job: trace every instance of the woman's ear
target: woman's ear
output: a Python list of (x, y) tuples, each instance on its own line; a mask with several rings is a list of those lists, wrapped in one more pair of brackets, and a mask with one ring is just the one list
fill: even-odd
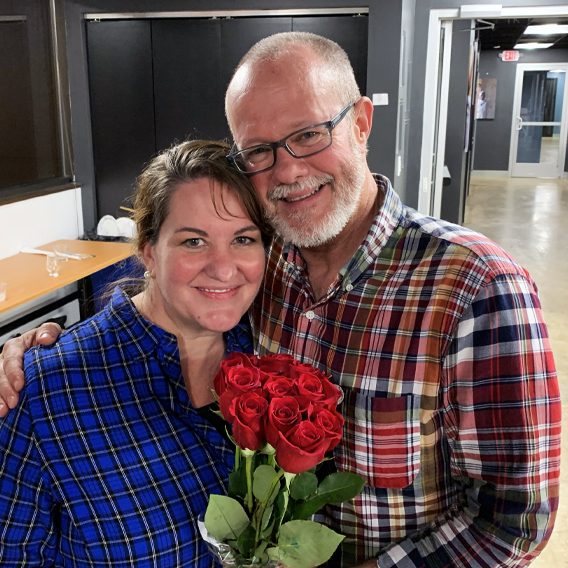
[(145, 267), (147, 272), (153, 273), (155, 267), (154, 250), (154, 246), (148, 242), (140, 249), (140, 255)]
[(368, 97), (364, 96), (356, 103), (354, 110), (355, 114), (355, 120), (354, 124), (355, 128), (355, 137), (360, 142), (366, 144), (371, 132), (374, 107), (371, 100)]

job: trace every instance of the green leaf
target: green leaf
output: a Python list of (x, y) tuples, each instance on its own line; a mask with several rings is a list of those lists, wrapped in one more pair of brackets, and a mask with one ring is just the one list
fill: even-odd
[(251, 557), (253, 552), (256, 545), (255, 539), (256, 537), (256, 532), (253, 526), (250, 523), (245, 529), (239, 536), (236, 543), (236, 547), (244, 558), (248, 558)]
[(333, 503), (337, 504), (351, 499), (360, 493), (365, 483), (364, 479), (357, 474), (350, 472), (336, 472), (327, 476), (319, 485), (317, 492), (318, 496), (325, 496), (328, 503)]
[(288, 507), (289, 497), (289, 493), (286, 491), (281, 491), (278, 495), (274, 504), (274, 518), (275, 522), (274, 531), (276, 535), (282, 522)]
[(268, 526), (271, 520), (273, 510), (273, 506), (271, 505), (264, 510), (262, 518), (260, 527), (262, 531), (266, 531), (265, 530)]
[(311, 568), (327, 561), (332, 555), (344, 538), (327, 527), (315, 522), (298, 520), (286, 523), (281, 526), (277, 547), (267, 549), (269, 558), (279, 562), (290, 568)]
[(260, 563), (261, 566), (267, 564), (268, 560), (268, 556), (265, 551), (266, 547), (268, 546), (268, 542), (264, 541), (265, 542), (261, 542), (257, 549), (255, 550), (254, 554), (254, 558), (258, 559)]
[(295, 477), (290, 486), (290, 496), (296, 500), (306, 500), (311, 495), (316, 492), (318, 481), (317, 476), (311, 472), (303, 472)]
[(207, 531), (216, 539), (220, 541), (225, 541), (231, 539), (237, 539), (249, 525), (249, 519), (242, 505), (236, 500), (226, 496), (213, 494), (210, 497), (204, 520)]
[(320, 484), (318, 488), (315, 496), (311, 497), (303, 503), (297, 503), (294, 508), (292, 516), (296, 519), (307, 519), (325, 505), (332, 503), (340, 503), (351, 499), (360, 493), (364, 485), (364, 481), (359, 475), (349, 472), (337, 472), (327, 476)]
[(268, 540), (273, 540), (272, 536), (273, 530), (274, 532), (275, 521), (273, 518), (271, 523), (264, 528), (260, 534), (261, 538)]
[(271, 496), (271, 490), (278, 474), (272, 466), (266, 465), (259, 465), (254, 472), (253, 481), (253, 493), (257, 500), (263, 503), (267, 503), (274, 500), (276, 496), (276, 492), (275, 490)]

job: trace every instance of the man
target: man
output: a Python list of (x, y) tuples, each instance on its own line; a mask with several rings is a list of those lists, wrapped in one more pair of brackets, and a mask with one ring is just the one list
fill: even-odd
[[(361, 495), (351, 502), (326, 509), (326, 521), (347, 538), (332, 566), (465, 567), (525, 566), (542, 550), (551, 533), (558, 502), (560, 435), (560, 400), (554, 364), (534, 285), (528, 274), (488, 239), (457, 226), (423, 216), (403, 206), (386, 178), (370, 173), (365, 158), (373, 111), (370, 99), (360, 96), (347, 56), (335, 43), (310, 34), (288, 33), (272, 36), (256, 44), (239, 64), (226, 93), (226, 113), (236, 144), (230, 156), (240, 170), (249, 175), (280, 236), (271, 247), (264, 284), (252, 314), (260, 352), (287, 352), (330, 373), (344, 391), (345, 437), (335, 453), (335, 467), (358, 472), (368, 481)], [(6, 368), (19, 368), (25, 337), (9, 350)], [(21, 381), (20, 371), (12, 370), (11, 376)]]

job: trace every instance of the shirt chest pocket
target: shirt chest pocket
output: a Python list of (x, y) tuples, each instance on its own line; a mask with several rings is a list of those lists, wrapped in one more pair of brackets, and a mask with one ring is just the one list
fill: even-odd
[(341, 444), (336, 448), (335, 456), (338, 469), (353, 471), (364, 477), (370, 486), (389, 489), (402, 488), (410, 485), (420, 470), (420, 424), (417, 397), (410, 395), (389, 398), (373, 397), (351, 391), (346, 395), (342, 407), (345, 419), (344, 437)]

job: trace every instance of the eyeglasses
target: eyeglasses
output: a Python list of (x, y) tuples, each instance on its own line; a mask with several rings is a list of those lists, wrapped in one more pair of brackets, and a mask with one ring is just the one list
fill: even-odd
[(302, 158), (314, 155), (328, 148), (332, 143), (332, 131), (339, 124), (356, 102), (352, 102), (344, 108), (331, 120), (306, 127), (292, 133), (279, 141), (260, 144), (249, 147), (242, 150), (237, 150), (235, 145), (227, 157), (240, 172), (251, 175), (265, 171), (273, 167), (276, 161), (277, 151), (282, 146), (293, 158)]

